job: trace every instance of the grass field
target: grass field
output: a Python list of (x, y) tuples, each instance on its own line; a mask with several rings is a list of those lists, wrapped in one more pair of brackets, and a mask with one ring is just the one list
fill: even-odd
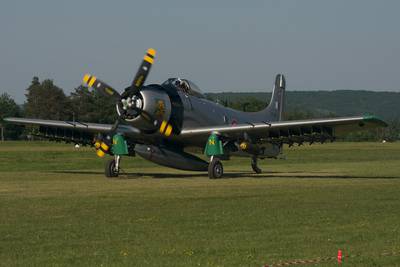
[[(117, 179), (106, 179), (103, 174), (103, 160), (96, 157), (94, 151), (88, 148), (75, 149), (70, 145), (50, 143), (7, 142), (0, 144), (0, 266), (256, 266), (294, 259), (309, 259), (336, 255), (338, 248), (347, 254), (360, 256), (346, 260), (344, 266), (400, 266), (400, 255), (382, 257), (380, 253), (388, 251), (400, 251), (400, 143), (341, 143), (296, 147), (285, 150), (286, 159), (261, 161), (264, 174), (252, 175), (248, 159), (235, 159), (224, 163), (226, 179), (209, 180), (205, 173), (184, 172), (157, 166), (138, 157), (123, 160), (124, 175)], [(327, 262), (318, 266), (336, 266), (336, 262)]]

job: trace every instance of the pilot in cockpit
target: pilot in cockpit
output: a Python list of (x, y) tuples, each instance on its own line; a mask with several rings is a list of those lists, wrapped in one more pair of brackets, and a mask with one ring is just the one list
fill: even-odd
[(189, 85), (186, 81), (179, 78), (177, 78), (174, 83), (176, 87), (182, 91), (186, 94), (189, 94)]

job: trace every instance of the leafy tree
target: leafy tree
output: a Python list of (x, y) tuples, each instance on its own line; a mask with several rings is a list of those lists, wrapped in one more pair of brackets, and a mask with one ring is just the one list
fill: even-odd
[(96, 120), (95, 107), (95, 101), (93, 93), (90, 92), (87, 87), (80, 86), (74, 89), (74, 91), (70, 94), (69, 98), (70, 110), (73, 114), (75, 119), (81, 121), (92, 122)]
[(62, 120), (68, 119), (71, 115), (69, 114), (68, 107), (68, 100), (63, 91), (63, 90), (55, 85), (52, 80), (45, 80), (40, 84), (38, 77), (33, 77), (32, 83), (27, 90), (26, 96), (27, 100), (25, 106), (25, 110), (27, 118), (28, 117), (45, 119)]
[(116, 119), (115, 103), (113, 99), (105, 97), (101, 95), (96, 91), (90, 91), (86, 86), (80, 86), (75, 88), (69, 97), (70, 106), (70, 110), (74, 115), (75, 119), (79, 121), (89, 122), (106, 123), (114, 123)]
[(299, 120), (310, 119), (315, 118), (315, 114), (311, 111), (307, 109), (304, 109), (297, 108), (293, 109), (285, 111), (283, 116), (285, 120)]
[(4, 132), (3, 132), (5, 140), (6, 139), (16, 139), (20, 136), (22, 132), (22, 128), (19, 126), (8, 124), (6, 122), (2, 122), (5, 117), (20, 117), (22, 112), (21, 109), (12, 98), (11, 96), (6, 93), (3, 93), (0, 97), (0, 127), (3, 127)]
[(380, 134), (380, 139), (382, 140), (393, 141), (400, 140), (400, 119), (395, 119), (388, 122), (388, 127), (380, 130), (381, 131), (377, 133)]

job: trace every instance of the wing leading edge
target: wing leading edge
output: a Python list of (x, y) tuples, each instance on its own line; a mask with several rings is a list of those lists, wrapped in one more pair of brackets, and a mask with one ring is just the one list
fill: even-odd
[[(106, 133), (110, 132), (113, 126), (112, 124), (106, 124), (90, 123), (74, 121), (42, 120), (44, 119), (17, 118), (11, 117), (3, 119), (6, 121), (14, 124), (38, 126), (38, 131), (36, 135), (51, 139), (91, 144), (96, 133)], [(131, 126), (127, 125), (119, 125), (118, 132), (122, 133), (128, 136), (134, 136), (139, 134), (141, 132), (139, 130)]]
[[(288, 143), (288, 144), (319, 141), (332, 140), (337, 137), (341, 137), (351, 132), (388, 126), (385, 122), (374, 116), (358, 116), (356, 117), (346, 117), (322, 119), (302, 120), (272, 122), (246, 123), (238, 124), (234, 126), (226, 125), (228, 126), (204, 127), (183, 129), (179, 136), (184, 139), (191, 138), (207, 139), (211, 133), (216, 132), (230, 139), (242, 139), (245, 134), (255, 140), (259, 140), (263, 142), (267, 142)], [(39, 136), (52, 139), (76, 142), (91, 143), (93, 138), (96, 133), (108, 133), (112, 128), (112, 124), (105, 124), (65, 121), (35, 119), (23, 118), (6, 118), (3, 120), (16, 124), (39, 126)], [(138, 129), (128, 125), (119, 125), (118, 132), (122, 133), (128, 137), (136, 138), (140, 138), (140, 132)]]
[(286, 121), (250, 123), (237, 124), (233, 126), (208, 127), (185, 129), (182, 130), (181, 135), (187, 137), (201, 137), (209, 136), (212, 132), (216, 132), (229, 138), (242, 138), (245, 133), (249, 135), (253, 139), (257, 139), (268, 142), (278, 142), (291, 144), (296, 142), (301, 143), (305, 141), (310, 142), (336, 138), (346, 135), (347, 133), (379, 127), (384, 127), (388, 126), (385, 122), (374, 116), (367, 116), (345, 117), (321, 119)]

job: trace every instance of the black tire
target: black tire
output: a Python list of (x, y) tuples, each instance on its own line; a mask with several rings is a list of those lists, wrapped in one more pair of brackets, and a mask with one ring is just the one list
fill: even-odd
[(108, 160), (105, 165), (105, 176), (108, 178), (118, 177), (119, 173), (119, 170), (115, 170), (115, 159), (110, 159), (112, 160)]
[(257, 163), (258, 161), (257, 157), (254, 156), (251, 161), (251, 166), (253, 170), (256, 174), (258, 174), (262, 173), (262, 170), (259, 168)]
[(223, 175), (223, 166), (220, 160), (219, 160), (215, 158), (209, 163), (208, 170), (208, 175), (210, 179), (218, 179), (222, 177)]

